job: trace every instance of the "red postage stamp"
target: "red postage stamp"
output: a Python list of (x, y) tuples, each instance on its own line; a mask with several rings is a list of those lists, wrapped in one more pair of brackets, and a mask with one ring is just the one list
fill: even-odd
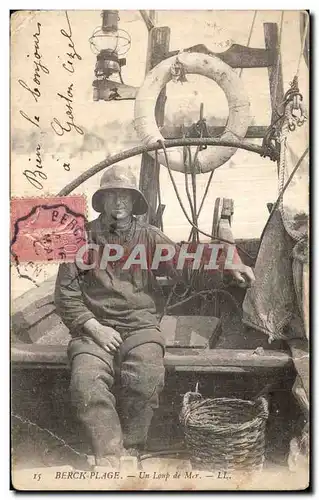
[(40, 198), (19, 198), (11, 200), (11, 255), (13, 262), (18, 263), (34, 261), (48, 262), (53, 261), (74, 261), (78, 249), (85, 243), (86, 199), (80, 195), (73, 196)]

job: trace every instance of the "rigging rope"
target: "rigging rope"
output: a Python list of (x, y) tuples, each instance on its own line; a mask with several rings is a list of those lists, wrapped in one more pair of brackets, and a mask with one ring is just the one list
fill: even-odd
[[(304, 32), (301, 44), (295, 75), (291, 84), (291, 87), (295, 81), (296, 84), (298, 88), (298, 76), (299, 78), (299, 76), (302, 57), (304, 50), (305, 45), (308, 31), (309, 21), (309, 16), (307, 16), (306, 24), (305, 25)], [(278, 106), (279, 109), (282, 105), (286, 104), (287, 98), (289, 93), (293, 91), (293, 89), (289, 89), (285, 96), (283, 100)], [(276, 83), (276, 90), (277, 88), (277, 81)], [(278, 113), (277, 111), (278, 115), (280, 115), (279, 111)], [(299, 89), (298, 89), (298, 93), (299, 93)], [(283, 115), (279, 116), (282, 117)], [(281, 45), (281, 40), (280, 43)]]
[[(255, 24), (257, 13), (259, 11), (255, 10), (254, 13), (252, 22), (249, 34), (247, 44), (247, 48), (248, 46), (249, 48), (252, 35), (253, 29)], [(239, 74), (239, 78), (241, 78), (242, 74), (244, 68), (241, 68)]]
[(172, 305), (166, 307), (165, 312), (165, 313), (172, 310), (177, 307), (197, 297), (202, 297), (213, 296), (219, 294), (221, 294), (230, 299), (231, 301), (234, 305), (237, 311), (242, 315), (241, 308), (239, 304), (232, 294), (226, 290), (225, 290), (221, 288), (214, 288), (216, 289), (205, 290), (197, 292), (182, 300)]
[(195, 219), (194, 214), (194, 208), (193, 203), (189, 189), (188, 179), (187, 174), (187, 156), (189, 159), (189, 164), (191, 165), (192, 160), (191, 159), (191, 150), (189, 146), (186, 146), (183, 148), (184, 152), (184, 175), (185, 187), (188, 200), (191, 212), (193, 223), (195, 223), (194, 220)]
[(157, 186), (158, 206), (160, 211), (159, 214), (160, 221), (159, 219), (160, 224), (160, 228), (162, 232), (163, 230), (163, 224), (162, 207), (161, 198), (160, 179), (160, 164), (158, 161), (158, 150), (156, 150), (155, 153), (155, 169), (157, 173)]
[[(295, 130), (296, 125), (301, 126), (304, 122), (306, 118), (306, 112), (302, 103), (303, 98), (299, 91), (298, 82), (300, 67), (308, 30), (309, 20), (309, 16), (307, 16), (295, 75), (289, 89), (286, 93), (283, 100), (279, 105), (277, 111), (279, 119), (283, 119), (282, 127), (278, 139), (280, 143), (280, 152), (278, 170), (278, 188), (279, 194), (270, 214), (261, 236), (260, 241), (260, 245), (267, 226), (275, 210), (279, 207), (280, 213), (286, 230), (291, 237), (297, 241), (304, 239), (307, 235), (306, 230), (302, 232), (295, 229), (291, 221), (284, 210), (283, 201), (283, 195), (297, 170), (308, 153), (309, 148), (306, 148), (285, 184), (286, 151), (287, 149), (287, 139), (289, 131)], [(279, 54), (277, 62), (277, 71), (279, 67), (279, 62), (282, 34), (283, 16), (284, 12), (282, 12), (280, 33), (279, 42)], [(300, 110), (300, 118), (293, 114), (293, 110)], [(280, 114), (279, 108), (285, 104), (284, 112)], [(277, 78), (276, 85), (275, 90), (277, 90)]]
[[(193, 220), (194, 226), (198, 227), (197, 208), (197, 203), (196, 182), (196, 173), (195, 171), (198, 154), (200, 150), (200, 146), (197, 146), (197, 148), (195, 154), (194, 159), (191, 163), (191, 176), (192, 180), (193, 196), (193, 207), (194, 213)], [(194, 228), (193, 227), (192, 234), (193, 238), (198, 242), (199, 242), (199, 238), (198, 231)], [(201, 139), (202, 137), (202, 129), (201, 131)]]
[[(205, 200), (207, 196), (210, 185), (214, 174), (214, 170), (212, 170), (210, 174), (209, 178), (207, 182), (204, 194), (202, 198), (201, 203), (199, 209), (197, 213), (197, 219), (198, 219), (202, 210)], [(193, 228), (192, 229), (188, 239), (190, 240), (192, 236)]]
[[(285, 122), (288, 118), (288, 124), (289, 130), (293, 131), (295, 129), (296, 125), (301, 126), (307, 118), (307, 115), (305, 107), (303, 103), (303, 97), (299, 90), (298, 79), (300, 68), (301, 60), (307, 36), (309, 17), (307, 17), (307, 21), (305, 27), (301, 44), (299, 56), (295, 76), (290, 84), (290, 88), (285, 94), (283, 99), (274, 109), (277, 115), (276, 119), (273, 119), (263, 139), (263, 147), (265, 150), (267, 156), (274, 160), (277, 155), (279, 163), (281, 160), (283, 148), (280, 148), (279, 155), (277, 148), (274, 143), (282, 142), (282, 133)], [(281, 54), (280, 50), (282, 41), (282, 37), (284, 13), (282, 10), (280, 29), (275, 85), (273, 103), (275, 106), (278, 85), (279, 67)], [(300, 118), (296, 120), (296, 117), (293, 113), (293, 111), (300, 111)], [(283, 112), (281, 110), (282, 106), (284, 106)]]
[(287, 181), (280, 192), (275, 203), (274, 204), (268, 218), (261, 235), (260, 240), (258, 252), (260, 248), (265, 232), (274, 213), (277, 209), (279, 205), (281, 199), (284, 193), (288, 187), (294, 175), (300, 166), (302, 162), (306, 156), (309, 152), (309, 147), (307, 147), (295, 166), (290, 175)]
[(309, 20), (309, 14), (307, 14), (306, 18), (306, 22), (305, 24), (303, 38), (301, 44), (301, 48), (300, 52), (297, 66), (296, 75), (298, 78), (299, 74), (300, 68), (303, 52), (304, 54), (304, 49), (308, 32)]
[(172, 184), (177, 198), (179, 202), (181, 208), (187, 220), (192, 227), (200, 233), (207, 237), (211, 240), (214, 239), (226, 243), (231, 244), (233, 247), (234, 245), (253, 261), (254, 259), (246, 250), (232, 241), (224, 239), (202, 231), (199, 227), (194, 225), (194, 224), (189, 217), (186, 211), (180, 196), (174, 179), (172, 173), (169, 163), (168, 157), (165, 144), (163, 140), (158, 141), (162, 147), (164, 154), (167, 167)]

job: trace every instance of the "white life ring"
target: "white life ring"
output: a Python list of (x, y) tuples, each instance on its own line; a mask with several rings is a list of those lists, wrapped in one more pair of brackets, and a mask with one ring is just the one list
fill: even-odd
[[(178, 55), (178, 60), (182, 63), (185, 74), (197, 74), (205, 76), (213, 80), (221, 87), (225, 94), (229, 105), (229, 117), (227, 125), (221, 139), (226, 140), (238, 141), (245, 137), (250, 121), (250, 104), (241, 80), (233, 69), (217, 57), (198, 53), (189, 53), (185, 52)], [(142, 85), (138, 91), (135, 99), (134, 124), (137, 134), (142, 143), (147, 145), (164, 139), (156, 123), (155, 114), (155, 106), (159, 93), (172, 78), (171, 68), (176, 61), (176, 55), (161, 62), (148, 73)], [(237, 151), (236, 147), (210, 146), (198, 153), (195, 169), (196, 173), (205, 173), (217, 168), (226, 162)], [(176, 171), (185, 172), (183, 147), (171, 148), (167, 150), (170, 168)], [(159, 150), (158, 158), (160, 163), (166, 166), (166, 162), (163, 151)], [(150, 151), (151, 156), (155, 157), (155, 153)], [(190, 166), (186, 165), (187, 172)]]

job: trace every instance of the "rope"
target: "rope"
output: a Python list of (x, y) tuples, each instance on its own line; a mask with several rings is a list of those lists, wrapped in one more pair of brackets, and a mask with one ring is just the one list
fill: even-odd
[(298, 78), (299, 74), (302, 57), (303, 54), (307, 36), (309, 23), (309, 13), (306, 17), (306, 21), (304, 29), (303, 40), (302, 38), (301, 48), (299, 56), (298, 64), (297, 65), (296, 75)]
[(190, 147), (185, 147), (183, 148), (184, 154), (184, 175), (185, 187), (188, 200), (190, 208), (193, 221), (194, 224), (195, 222), (194, 218), (195, 219), (193, 202), (191, 196), (189, 189), (187, 173), (187, 155), (189, 158), (189, 162), (191, 166), (191, 152)]
[(155, 166), (157, 174), (157, 188), (158, 204), (160, 211), (160, 228), (162, 232), (163, 230), (163, 220), (161, 208), (162, 205), (161, 200), (160, 178), (160, 165), (158, 161), (158, 150), (156, 150), (155, 155)]
[[(282, 130), (280, 138), (280, 158), (279, 162), (278, 183), (278, 193), (281, 193), (283, 190), (285, 182), (284, 180), (285, 176), (284, 174), (285, 166), (285, 159), (286, 143), (288, 132), (288, 128), (287, 124), (285, 124), (282, 129)], [(280, 197), (279, 203), (279, 207), (281, 211), (282, 210), (283, 202), (283, 197)]]
[(309, 151), (309, 147), (307, 147), (302, 155), (299, 159), (296, 165), (290, 175), (286, 183), (279, 194), (277, 199), (273, 206), (263, 230), (260, 238), (260, 242), (258, 252), (259, 252), (260, 247), (267, 227), (268, 227), (270, 221), (275, 211), (278, 207), (281, 199), (283, 195), (290, 183), (294, 175), (300, 166), (304, 158), (305, 158)]
[[(197, 207), (197, 203), (196, 182), (196, 170), (195, 172), (197, 159), (200, 150), (200, 146), (198, 145), (195, 153), (194, 160), (191, 164), (191, 175), (192, 179), (193, 197), (194, 217), (194, 221), (193, 221), (195, 226), (198, 226)], [(193, 232), (194, 239), (198, 242), (199, 242), (199, 238), (198, 231), (193, 228), (192, 232)], [(202, 129), (201, 131), (201, 139), (202, 137)]]
[[(291, 87), (286, 93), (283, 100), (278, 106), (279, 109), (284, 104), (286, 105), (289, 98), (293, 97), (294, 94), (299, 95), (302, 101), (302, 97), (300, 93), (299, 94), (298, 81), (299, 75), (301, 62), (307, 35), (309, 23), (309, 16), (307, 16), (307, 18), (304, 30), (303, 39), (302, 39), (300, 51), (296, 70), (295, 75), (292, 82), (290, 83)], [(276, 88), (277, 90), (277, 86), (276, 84)], [(284, 115), (280, 116), (281, 117)]]
[[(283, 131), (288, 119), (288, 127), (290, 131), (295, 130), (296, 125), (294, 122), (295, 116), (293, 113), (294, 110), (300, 110), (300, 117), (297, 121), (297, 125), (301, 126), (307, 118), (305, 107), (303, 103), (303, 97), (299, 90), (298, 79), (301, 61), (307, 35), (309, 20), (308, 16), (305, 27), (302, 40), (296, 72), (288, 90), (285, 94), (283, 100), (276, 106), (275, 111), (278, 116), (273, 120), (264, 137), (262, 145), (266, 152), (266, 155), (273, 159), (278, 155), (276, 149), (273, 145), (273, 141), (278, 142), (278, 137), (281, 137), (280, 141), (283, 142)], [(282, 10), (280, 29), (278, 53), (276, 72), (276, 82), (273, 103), (276, 104), (276, 98), (278, 83), (279, 64), (281, 55), (280, 49), (282, 40), (283, 20), (284, 13)], [(279, 155), (279, 161), (282, 162), (285, 149), (281, 147)], [(282, 127), (280, 134), (279, 131), (280, 125)], [(284, 107), (283, 111), (280, 110), (283, 105)]]
[[(214, 174), (214, 170), (212, 170), (209, 177), (205, 190), (199, 209), (197, 213), (197, 219), (198, 219), (200, 214), (206, 198), (208, 193), (209, 188)], [(192, 235), (193, 230), (191, 230), (188, 240), (190, 240)]]
[[(197, 211), (197, 202), (196, 183), (196, 174), (194, 170), (195, 163), (195, 159), (192, 165), (192, 171), (191, 175), (192, 183), (193, 197), (194, 217), (194, 225), (198, 226)], [(197, 231), (193, 230), (193, 234), (194, 240), (198, 242), (199, 240), (199, 236)]]
[(241, 315), (241, 308), (239, 304), (230, 292), (220, 288), (215, 288), (217, 289), (213, 289), (201, 291), (197, 292), (186, 298), (170, 306), (166, 305), (165, 311), (167, 312), (172, 310), (177, 307), (184, 304), (193, 299), (197, 297), (205, 297), (211, 295), (215, 295), (219, 293), (230, 299), (233, 304), (235, 307), (237, 312)]
[[(298, 61), (295, 75), (291, 87), (286, 94), (284, 100), (280, 105), (285, 104), (285, 113), (281, 116), (286, 118), (283, 124), (280, 137), (280, 149), (279, 168), (278, 185), (279, 195), (270, 215), (267, 222), (269, 221), (275, 209), (279, 206), (280, 213), (286, 230), (288, 233), (294, 240), (299, 241), (306, 237), (306, 233), (295, 230), (292, 223), (284, 210), (283, 201), (283, 195), (288, 186), (307, 153), (309, 148), (307, 148), (297, 163), (296, 167), (293, 170), (285, 186), (284, 184), (285, 176), (287, 141), (287, 137), (290, 129), (292, 132), (295, 128), (295, 125), (290, 123), (287, 112), (287, 108), (290, 101), (294, 100), (293, 106), (299, 104), (299, 108), (303, 115), (303, 109), (301, 106), (302, 97), (299, 92), (298, 83), (298, 79), (302, 57), (308, 30), (309, 20), (309, 15), (307, 18), (302, 39)], [(293, 116), (291, 114), (290, 119), (292, 120)]]
[[(255, 9), (252, 22), (249, 34), (247, 43), (247, 47), (251, 46), (250, 45), (251, 38), (253, 30), (254, 27), (257, 14), (258, 11), (256, 10)], [(241, 78), (242, 74), (244, 68), (241, 68), (239, 74), (239, 78)]]
[[(198, 144), (194, 157), (193, 162), (190, 153), (190, 166), (192, 182), (193, 196), (193, 221), (194, 225), (198, 226), (197, 202), (196, 183), (196, 164), (198, 155), (201, 148)], [(199, 238), (198, 231), (192, 228), (189, 238), (195, 241), (199, 242)], [(200, 109), (200, 120), (202, 124), (206, 122), (203, 122), (203, 102)], [(203, 127), (201, 124), (200, 131), (200, 138), (204, 137), (203, 136)], [(186, 173), (186, 168), (185, 171)]]
[[(167, 152), (165, 144), (163, 140), (158, 141), (161, 145), (164, 153), (166, 164), (172, 184), (177, 198), (179, 202), (181, 208), (187, 220), (192, 227), (200, 233), (206, 236), (210, 239), (216, 239), (219, 241), (234, 245), (234, 241), (227, 240), (219, 237), (215, 237), (211, 234), (207, 233), (203, 231), (193, 224), (186, 211), (180, 196), (174, 179), (170, 168), (169, 163)], [(252, 256), (244, 249), (238, 245), (235, 246), (239, 249), (252, 260), (254, 260)]]

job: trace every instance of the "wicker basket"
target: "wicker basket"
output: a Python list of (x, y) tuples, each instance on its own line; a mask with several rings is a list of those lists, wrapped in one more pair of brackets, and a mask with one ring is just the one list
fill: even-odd
[(180, 420), (184, 427), (186, 443), (191, 455), (191, 461), (193, 466), (210, 470), (232, 471), (243, 470), (248, 472), (259, 471), (263, 468), (265, 446), (265, 431), (268, 414), (268, 404), (265, 398), (261, 397), (253, 401), (226, 398), (204, 399), (199, 393), (189, 392), (184, 395)]

